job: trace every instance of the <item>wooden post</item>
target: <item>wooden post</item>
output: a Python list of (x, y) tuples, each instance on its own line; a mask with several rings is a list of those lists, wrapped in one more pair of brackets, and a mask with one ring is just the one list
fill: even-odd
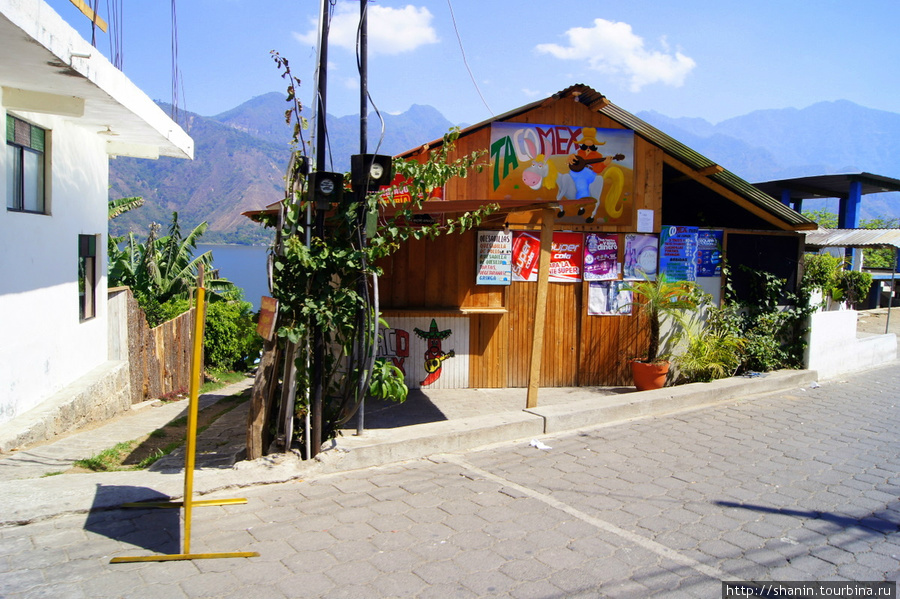
[(533, 323), (533, 337), (528, 386), (526, 408), (532, 408), (537, 407), (538, 393), (541, 372), (543, 340), (546, 316), (546, 309), (549, 284), (549, 273), (553, 233), (557, 209), (544, 209), (542, 215), (542, 223), (537, 295)]
[(247, 460), (261, 458), (265, 449), (265, 431), (274, 387), (277, 380), (277, 367), (279, 362), (278, 337), (265, 341), (263, 354), (258, 367), (257, 374), (251, 393), (247, 435)]
[(285, 351), (285, 368), (283, 378), (281, 401), (280, 427), (284, 437), (284, 453), (290, 453), (293, 434), (294, 407), (296, 396), (296, 361), (300, 353), (298, 345), (291, 342), (289, 342)]

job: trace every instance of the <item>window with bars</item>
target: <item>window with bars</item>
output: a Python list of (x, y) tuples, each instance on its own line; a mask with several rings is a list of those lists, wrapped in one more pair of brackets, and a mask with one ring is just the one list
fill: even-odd
[(97, 258), (96, 248), (98, 235), (78, 235), (78, 273), (79, 295), (79, 310), (80, 320), (84, 321), (93, 318), (96, 314)]
[(6, 123), (7, 157), (7, 210), (46, 214), (45, 181), (45, 145), (48, 131), (7, 114)]

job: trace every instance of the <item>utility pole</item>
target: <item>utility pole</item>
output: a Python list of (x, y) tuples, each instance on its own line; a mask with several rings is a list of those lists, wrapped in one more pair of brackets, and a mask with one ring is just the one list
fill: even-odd
[[(323, 0), (322, 5), (317, 88), (316, 170), (321, 170), (324, 165), (327, 144), (326, 135), (327, 60), (328, 36), (330, 27), (329, 14), (330, 0)], [(310, 447), (310, 457), (314, 457), (321, 451), (322, 434), (324, 379), (324, 333), (320, 324), (313, 326), (313, 347), (311, 415), (310, 438), (306, 440)], [(320, 239), (324, 239), (324, 228), (325, 210), (317, 207), (315, 215), (314, 235)]]
[[(359, 52), (360, 80), (360, 146), (359, 153), (364, 156), (367, 154), (368, 103), (367, 80), (367, 0), (360, 0)], [(360, 375), (359, 402), (357, 417), (357, 435), (363, 435), (365, 428), (365, 385), (367, 378), (363, 366), (367, 357), (363, 351), (368, 345), (362, 341), (356, 344), (359, 349), (357, 358)], [(361, 250), (367, 245), (365, 198), (368, 188), (367, 184), (357, 191), (360, 208), (357, 225), (360, 231)], [(360, 309), (357, 320), (357, 334), (362, 337), (368, 336), (365, 326), (369, 316)], [(366, 291), (367, 281), (365, 275), (361, 273), (358, 280), (358, 291), (361, 297), (367, 297)]]
[(368, 83), (367, 68), (367, 0), (360, 0), (360, 40), (359, 49), (360, 55), (359, 59), (360, 65), (360, 154), (364, 155), (368, 152), (367, 148), (368, 100), (367, 81)]

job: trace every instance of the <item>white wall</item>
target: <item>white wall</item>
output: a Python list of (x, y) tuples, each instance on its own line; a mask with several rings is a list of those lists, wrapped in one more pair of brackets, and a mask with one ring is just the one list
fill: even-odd
[[(36, 406), (49, 396), (106, 361), (107, 357), (106, 264), (108, 160), (104, 140), (92, 129), (87, 130), (68, 120), (48, 115), (17, 112), (16, 116), (50, 130), (47, 198), (50, 215), (10, 212), (5, 208), (6, 172), (6, 147), (0, 155), (0, 189), (4, 198), (0, 213), (0, 391), (0, 424)], [(98, 275), (96, 317), (83, 323), (79, 321), (78, 264), (78, 234), (100, 235), (97, 245), (97, 267)], [(6, 112), (0, 107), (4, 132)]]
[(820, 380), (833, 378), (842, 374), (874, 367), (897, 359), (897, 340), (895, 334), (873, 335), (859, 339), (856, 332), (858, 312), (854, 310), (838, 310), (836, 311), (819, 311), (811, 315), (808, 334), (808, 344), (805, 357), (805, 367), (810, 370), (817, 370)]

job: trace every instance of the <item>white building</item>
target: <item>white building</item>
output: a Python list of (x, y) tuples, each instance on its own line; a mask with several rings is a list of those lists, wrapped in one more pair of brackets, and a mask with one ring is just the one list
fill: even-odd
[(36, 425), (38, 415), (53, 410), (66, 412), (64, 420), (72, 421), (92, 412), (108, 416), (129, 405), (127, 364), (109, 360), (106, 273), (108, 170), (110, 156), (156, 158), (162, 155), (189, 159), (193, 158), (193, 140), (124, 75), (41, 0), (0, 0), (0, 110), (6, 130), (6, 148), (0, 156), (0, 187), (6, 199), (6, 209), (0, 208), (0, 448), (4, 450), (3, 440), (26, 428), (46, 428), (46, 436), (60, 432), (50, 419)]

